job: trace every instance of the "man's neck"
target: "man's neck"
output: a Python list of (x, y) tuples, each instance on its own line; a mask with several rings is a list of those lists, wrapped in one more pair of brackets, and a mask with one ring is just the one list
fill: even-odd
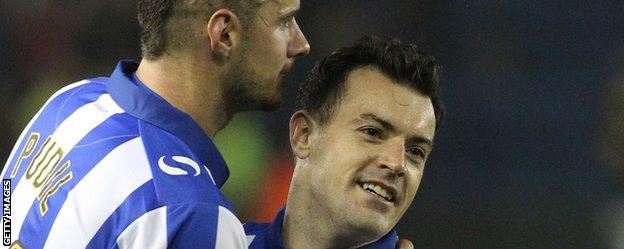
[[(288, 204), (286, 206), (282, 228), (282, 240), (286, 248), (300, 248), (304, 249), (319, 248), (356, 248), (362, 246), (364, 242), (358, 242), (358, 236), (352, 236), (352, 231), (346, 231), (340, 228), (339, 224), (335, 224), (333, 220), (324, 215), (317, 212), (315, 208), (308, 205), (297, 205), (300, 203), (311, 203), (304, 201), (298, 201), (289, 198)], [(289, 192), (289, 197), (292, 196)]]
[(219, 74), (216, 70), (210, 71), (210, 67), (215, 68), (215, 66), (190, 62), (186, 58), (186, 61), (168, 57), (160, 58), (153, 60), (142, 60), (136, 72), (137, 77), (149, 88), (178, 109), (190, 115), (211, 138), (214, 137), (215, 133), (226, 125), (234, 114), (227, 111), (225, 107), (223, 97), (222, 85), (219, 78)]

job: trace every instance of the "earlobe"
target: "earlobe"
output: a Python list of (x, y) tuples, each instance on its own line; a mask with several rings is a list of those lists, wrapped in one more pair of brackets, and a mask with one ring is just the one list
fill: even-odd
[(300, 159), (306, 159), (310, 154), (311, 146), (313, 137), (312, 134), (315, 130), (316, 124), (308, 112), (304, 110), (299, 110), (292, 115), (289, 124), (289, 137), (291, 148), (295, 156)]
[(237, 32), (238, 26), (238, 18), (234, 13), (227, 9), (218, 9), (211, 17), (207, 26), (207, 30), (210, 41), (210, 47), (214, 57), (217, 58), (227, 58), (238, 40)]

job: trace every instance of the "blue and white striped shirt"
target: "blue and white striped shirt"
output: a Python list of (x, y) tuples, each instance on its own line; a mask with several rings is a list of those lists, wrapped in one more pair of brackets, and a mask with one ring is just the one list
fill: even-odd
[(246, 240), (242, 224), (235, 216), (232, 206), (219, 190), (230, 173), (223, 159), (210, 139), (192, 118), (174, 107), (143, 85), (134, 75), (139, 64), (122, 60), (110, 77), (84, 80), (65, 87), (51, 97), (23, 131), (2, 171), (2, 179), (11, 179), (11, 240), (29, 248), (247, 248)]

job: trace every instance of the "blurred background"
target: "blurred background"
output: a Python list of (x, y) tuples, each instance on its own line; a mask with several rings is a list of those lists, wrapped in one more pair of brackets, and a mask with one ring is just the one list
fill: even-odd
[[(624, 248), (624, 14), (624, 1), (517, 1), (483, 0), (470, 1), (346, 0), (304, 0), (298, 20), (312, 47), (311, 55), (299, 60), (285, 87), (285, 103), (278, 112), (240, 114), (216, 140), (233, 172), (224, 189), (243, 219), (270, 220), (284, 202), (292, 169), (292, 160), (287, 141), (287, 122), (293, 106), (297, 86), (318, 59), (337, 48), (351, 43), (364, 34), (388, 35), (418, 44), (443, 64), (444, 85), (442, 93), (448, 113), (436, 138), (436, 147), (413, 205), (397, 227), (401, 236), (412, 240), (417, 248)], [(0, 127), (0, 158), (2, 166), (21, 130), (51, 93), (68, 83), (95, 76), (108, 76), (119, 59), (139, 59), (138, 30), (135, 15), (135, 1), (100, 0), (96, 1), (21, 1), (0, 1)]]

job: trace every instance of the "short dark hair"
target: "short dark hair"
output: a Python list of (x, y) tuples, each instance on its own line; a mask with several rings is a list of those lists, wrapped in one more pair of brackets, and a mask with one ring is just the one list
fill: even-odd
[(249, 23), (252, 15), (260, 4), (258, 0), (224, 0), (220, 1), (208, 0), (138, 0), (137, 4), (138, 20), (140, 30), (140, 40), (142, 56), (147, 59), (155, 59), (162, 55), (166, 49), (171, 48), (178, 49), (189, 45), (189, 41), (197, 35), (194, 30), (198, 24), (206, 23), (214, 12), (221, 7), (226, 7), (236, 13), (243, 24)]
[(355, 69), (365, 66), (373, 66), (379, 69), (385, 74), (400, 84), (416, 90), (430, 98), (434, 109), (437, 128), (444, 115), (444, 109), (439, 96), (440, 67), (432, 56), (426, 55), (416, 45), (403, 43), (393, 38), (382, 38), (371, 36), (364, 36), (355, 45), (340, 48), (327, 57), (318, 62), (303, 84), (299, 88), (297, 99), (299, 109), (304, 109), (320, 119), (321, 126), (326, 124), (331, 118), (345, 91), (344, 84), (349, 73)]

